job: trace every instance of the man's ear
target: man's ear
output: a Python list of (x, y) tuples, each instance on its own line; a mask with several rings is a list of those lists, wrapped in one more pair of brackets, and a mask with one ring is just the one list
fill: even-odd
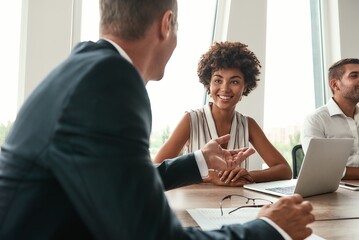
[(168, 10), (163, 14), (161, 24), (161, 28), (160, 35), (161, 33), (161, 38), (164, 39), (168, 38), (172, 29), (174, 25), (174, 15), (172, 11)]
[(334, 91), (338, 91), (339, 89), (338, 84), (338, 80), (336, 79), (331, 79), (329, 82), (329, 84), (330, 88)]

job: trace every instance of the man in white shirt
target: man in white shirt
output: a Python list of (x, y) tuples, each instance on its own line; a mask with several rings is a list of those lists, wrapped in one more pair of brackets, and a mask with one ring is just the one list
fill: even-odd
[(333, 64), (329, 69), (328, 78), (330, 87), (333, 94), (332, 98), (328, 101), (326, 105), (320, 107), (306, 117), (302, 126), (301, 141), (304, 152), (307, 150), (310, 138), (353, 138), (354, 142), (352, 151), (348, 159), (345, 173), (342, 179), (359, 179), (359, 108), (357, 105), (359, 101), (359, 59), (355, 58), (345, 58)]

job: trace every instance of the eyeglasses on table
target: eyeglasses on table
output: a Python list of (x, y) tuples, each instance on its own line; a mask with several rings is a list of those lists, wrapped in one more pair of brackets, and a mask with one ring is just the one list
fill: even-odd
[(252, 198), (241, 195), (233, 194), (223, 197), (220, 202), (220, 206), (221, 216), (223, 216), (223, 208), (235, 208), (228, 212), (228, 214), (230, 214), (240, 209), (245, 208), (257, 208), (262, 207), (269, 204), (273, 204), (273, 202), (269, 200), (261, 198)]

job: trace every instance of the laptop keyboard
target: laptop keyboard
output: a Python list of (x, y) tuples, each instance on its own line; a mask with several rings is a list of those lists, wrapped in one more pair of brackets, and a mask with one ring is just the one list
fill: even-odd
[(293, 194), (295, 189), (295, 185), (291, 185), (293, 186), (279, 187), (268, 188), (265, 190), (268, 190), (279, 193), (289, 195)]

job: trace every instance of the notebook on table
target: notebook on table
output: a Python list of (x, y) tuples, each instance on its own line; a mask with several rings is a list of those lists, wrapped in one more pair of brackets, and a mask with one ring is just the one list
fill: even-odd
[(345, 181), (341, 181), (339, 187), (340, 187), (354, 191), (359, 191), (359, 185), (358, 183), (354, 183)]
[(278, 196), (285, 196), (297, 193), (304, 197), (333, 192), (337, 190), (345, 168), (347, 160), (350, 154), (354, 140), (350, 138), (342, 138), (316, 139), (312, 138), (308, 146), (308, 149), (304, 157), (300, 171), (297, 179), (274, 181), (269, 182), (248, 184), (244, 185), (244, 188)]

